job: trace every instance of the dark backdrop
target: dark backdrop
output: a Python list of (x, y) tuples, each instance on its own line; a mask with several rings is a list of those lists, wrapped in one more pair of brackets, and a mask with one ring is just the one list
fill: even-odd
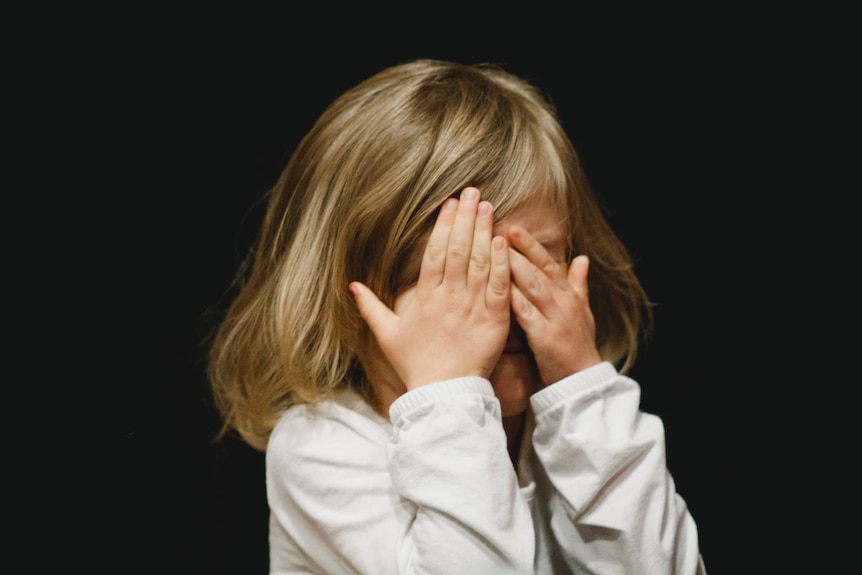
[(743, 282), (750, 293), (753, 252), (747, 236), (760, 206), (768, 203), (772, 190), (755, 185), (753, 145), (762, 132), (749, 113), (762, 104), (760, 54), (740, 54), (740, 35), (706, 34), (702, 28), (641, 30), (624, 18), (605, 33), (591, 33), (590, 19), (573, 19), (562, 31), (534, 28), (514, 17), (504, 30), (484, 22), (415, 36), (409, 28), (369, 30), (342, 21), (337, 28), (316, 26), (296, 16), (224, 13), (120, 20), (110, 30), (79, 38), (74, 51), (57, 50), (54, 64), (62, 76), (59, 84), (76, 98), (61, 111), (65, 148), (87, 157), (74, 204), (90, 214), (82, 234), (89, 247), (77, 267), (80, 276), (95, 279), (86, 292), (101, 313), (94, 359), (87, 372), (95, 383), (98, 463), (83, 514), (98, 513), (98, 533), (76, 549), (89, 562), (123, 567), (111, 572), (265, 573), (267, 564), (267, 516), (262, 456), (234, 440), (212, 443), (218, 424), (204, 377), (205, 338), (261, 213), (254, 202), (272, 185), (297, 142), (323, 108), (342, 91), (385, 66), (420, 56), (497, 62), (537, 83), (552, 97), (614, 226), (632, 251), (649, 295), (658, 303), (656, 332), (633, 372), (643, 387), (642, 408), (664, 418), (669, 467), (699, 526), (702, 550), (711, 572), (720, 573), (747, 539), (736, 534), (736, 550), (726, 550), (737, 513), (730, 496), (746, 478), (737, 457), (744, 440), (726, 430), (740, 423), (739, 393), (758, 379), (739, 359), (757, 350), (751, 326), (736, 296)]

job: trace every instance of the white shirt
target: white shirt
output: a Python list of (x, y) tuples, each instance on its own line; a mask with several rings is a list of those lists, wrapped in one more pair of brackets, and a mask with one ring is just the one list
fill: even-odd
[(403, 394), (390, 408), (390, 423), (353, 392), (344, 391), (331, 401), (288, 408), (271, 434), (266, 456), (267, 497), (270, 508), (270, 573), (494, 575), (512, 573), (561, 574), (567, 573), (622, 574), (706, 574), (699, 554), (697, 528), (666, 467), (663, 425), (658, 417), (639, 411), (640, 386), (633, 380), (619, 374), (609, 362), (572, 375), (534, 394), (516, 474), (508, 455), (499, 404), (487, 379), (466, 377), (431, 384)]

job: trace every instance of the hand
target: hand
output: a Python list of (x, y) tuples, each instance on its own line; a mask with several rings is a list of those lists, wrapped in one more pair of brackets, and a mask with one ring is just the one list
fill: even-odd
[(543, 385), (547, 386), (565, 377), (601, 362), (595, 339), (595, 321), (589, 305), (587, 276), (590, 260), (584, 255), (576, 257), (568, 267), (552, 258), (544, 247), (521, 226), (512, 226), (508, 231), (508, 238), (514, 248), (509, 250), (513, 280), (512, 293), (512, 310), (519, 324), (526, 334), (528, 344), (535, 358)]
[(425, 249), (417, 285), (397, 297), (392, 311), (364, 284), (355, 281), (349, 286), (360, 311), (383, 352), (408, 390), (434, 382), (466, 375), (489, 376), (500, 357), (509, 330), (511, 273), (506, 238), (493, 236), (493, 208), (489, 202), (480, 201), (478, 189), (466, 188), (458, 199), (449, 199), (442, 207)]

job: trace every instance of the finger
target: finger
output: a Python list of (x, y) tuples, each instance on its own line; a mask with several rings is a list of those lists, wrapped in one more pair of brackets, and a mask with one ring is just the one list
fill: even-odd
[(349, 290), (355, 301), (361, 316), (365, 320), (376, 339), (380, 342), (384, 342), (388, 341), (392, 325), (397, 320), (397, 316), (366, 286), (360, 282), (351, 282), (349, 285)]
[(449, 198), (443, 203), (425, 248), (421, 265), (418, 283), (418, 290), (427, 287), (435, 287), (441, 283), (445, 269), (447, 246), (459, 202), (457, 198)]
[(516, 320), (526, 334), (532, 333), (537, 329), (542, 318), (539, 312), (527, 296), (515, 285), (511, 285), (511, 308)]
[(468, 187), (461, 192), (455, 217), (449, 237), (448, 246), (446, 252), (445, 275), (444, 279), (447, 281), (451, 280), (454, 285), (465, 285), (471, 254), (475, 223), (479, 199), (479, 192), (477, 188)]
[(508, 229), (508, 238), (514, 247), (528, 258), (539, 270), (559, 284), (566, 280), (566, 268), (558, 262), (548, 253), (547, 249), (530, 234), (527, 230), (520, 226), (514, 225)]
[(491, 252), (491, 266), (489, 275), (486, 299), (488, 307), (492, 309), (506, 309), (510, 306), (511, 283), (511, 272), (509, 264), (508, 243), (504, 236), (495, 236), (492, 241)]
[(588, 282), (589, 260), (586, 255), (579, 255), (570, 263), (568, 274), (569, 281), (573, 288), (581, 295), (587, 297), (588, 295)]
[(522, 253), (514, 249), (509, 249), (509, 263), (514, 284), (530, 302), (541, 310), (549, 310), (554, 302), (553, 294), (551, 290), (553, 283), (550, 278)]
[(489, 202), (480, 201), (478, 205), (473, 236), (467, 284), (478, 293), (486, 288), (489, 278), (492, 257), (491, 248), (493, 229), (493, 207)]

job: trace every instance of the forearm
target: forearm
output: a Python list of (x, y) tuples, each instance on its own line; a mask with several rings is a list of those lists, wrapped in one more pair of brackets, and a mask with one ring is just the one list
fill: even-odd
[(549, 505), (553, 518), (551, 522), (557, 542), (566, 553), (597, 573), (696, 573), (699, 559), (697, 529), (684, 501), (676, 492), (674, 483), (666, 465), (664, 429), (660, 418), (639, 411), (640, 391), (635, 381), (617, 374), (610, 364), (602, 364), (550, 386), (532, 398), (537, 427), (532, 438), (535, 450), (557, 495)]
[(488, 382), (480, 378), (460, 378), (423, 387), (402, 396), (392, 407), (393, 437), (389, 447), (389, 467), (396, 492), (403, 498), (405, 512), (413, 515), (401, 549), (401, 563), (416, 573), (531, 573), (534, 553), (534, 533), (530, 513), (519, 491), (516, 476), (507, 453), (506, 440), (500, 421), (499, 405)]

